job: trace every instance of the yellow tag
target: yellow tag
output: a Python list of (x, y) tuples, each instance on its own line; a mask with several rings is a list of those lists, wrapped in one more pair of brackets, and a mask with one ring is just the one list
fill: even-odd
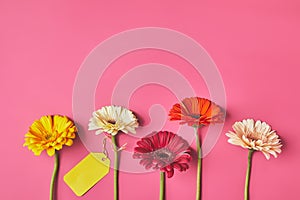
[(91, 153), (82, 160), (64, 176), (64, 180), (65, 182), (72, 190), (77, 196), (81, 196), (84, 194), (106, 175), (108, 174), (110, 167), (110, 160), (106, 156), (104, 153)]

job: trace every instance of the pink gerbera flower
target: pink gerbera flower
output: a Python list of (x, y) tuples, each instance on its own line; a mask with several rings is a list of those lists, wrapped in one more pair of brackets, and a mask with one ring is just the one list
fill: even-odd
[(135, 147), (134, 152), (133, 158), (137, 159), (141, 159), (140, 163), (147, 169), (159, 169), (163, 172), (166, 172), (168, 178), (172, 177), (174, 173), (174, 168), (180, 171), (186, 171), (189, 167), (188, 163), (191, 159), (189, 144), (181, 137), (171, 132), (165, 131), (159, 131), (161, 132), (154, 133), (144, 138), (137, 142), (138, 147)]

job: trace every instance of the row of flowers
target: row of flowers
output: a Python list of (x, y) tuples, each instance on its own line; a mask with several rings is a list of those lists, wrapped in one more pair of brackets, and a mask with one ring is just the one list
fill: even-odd
[[(171, 178), (174, 174), (174, 168), (180, 172), (188, 170), (191, 159), (191, 148), (186, 140), (176, 134), (169, 131), (158, 131), (152, 133), (138, 141), (133, 154), (133, 159), (140, 159), (140, 164), (149, 169), (160, 170), (160, 191), (159, 200), (165, 199), (165, 176)], [(44, 116), (34, 122), (30, 127), (28, 132), (25, 136), (25, 141), (24, 145), (36, 155), (40, 155), (43, 150), (46, 150), (49, 157), (55, 155), (55, 165), (50, 186), (50, 200), (54, 200), (54, 183), (57, 176), (58, 162), (58, 151), (62, 149), (63, 145), (71, 146), (77, 130), (73, 122), (65, 116), (53, 115), (55, 116)], [(225, 111), (219, 106), (213, 102), (207, 99), (198, 97), (191, 97), (183, 100), (172, 107), (169, 113), (169, 117), (171, 121), (178, 120), (181, 125), (185, 124), (195, 129), (197, 160), (197, 177), (196, 200), (201, 200), (201, 182), (202, 156), (200, 134), (201, 127), (218, 123), (223, 123), (225, 119)], [(240, 146), (249, 150), (248, 161), (248, 166), (246, 174), (244, 199), (249, 200), (249, 184), (253, 153), (260, 150), (268, 160), (272, 154), (275, 158), (281, 151), (282, 144), (277, 134), (267, 123), (251, 119), (247, 119), (233, 124), (233, 130), (225, 134), (229, 137), (228, 143)], [(120, 133), (136, 133), (136, 129), (139, 125), (137, 117), (129, 110), (120, 106), (105, 106), (93, 113), (88, 125), (89, 129), (94, 131), (97, 135), (103, 133), (110, 139), (113, 145), (114, 152), (114, 199), (117, 200), (119, 196), (118, 193), (119, 161), (120, 153), (116, 135)]]

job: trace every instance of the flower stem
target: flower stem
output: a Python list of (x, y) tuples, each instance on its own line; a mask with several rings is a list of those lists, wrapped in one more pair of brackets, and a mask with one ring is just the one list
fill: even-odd
[(165, 199), (165, 172), (160, 172), (160, 198), (158, 199), (163, 200)]
[(112, 141), (114, 148), (114, 155), (115, 159), (114, 162), (114, 200), (118, 200), (119, 196), (118, 189), (119, 191), (119, 183), (118, 185), (119, 177), (119, 170), (118, 172), (119, 164), (119, 154), (116, 140), (116, 136), (112, 136)]
[(53, 172), (51, 180), (50, 189), (50, 198), (48, 199), (53, 200), (54, 200), (55, 192), (56, 192), (54, 187), (55, 187), (59, 167), (59, 153), (57, 150), (55, 153), (55, 159)]
[(252, 162), (252, 158), (254, 151), (255, 150), (250, 149), (248, 155), (248, 165), (246, 175), (245, 185), (244, 196), (244, 200), (249, 200), (249, 186), (251, 171)]
[(196, 200), (201, 200), (201, 182), (202, 166), (202, 158), (201, 143), (200, 138), (198, 133), (199, 129), (198, 127), (195, 127), (196, 142), (197, 148), (197, 181), (196, 196)]

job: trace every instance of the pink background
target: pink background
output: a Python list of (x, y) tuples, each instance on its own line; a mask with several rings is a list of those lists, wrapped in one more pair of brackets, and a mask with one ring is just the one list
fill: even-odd
[[(284, 141), (283, 153), (276, 159), (266, 160), (262, 154), (256, 153), (253, 160), (253, 170), (251, 182), (251, 200), (269, 199), (278, 200), (284, 199), (295, 200), (300, 199), (298, 182), (300, 178), (299, 142), (300, 138), (298, 116), (300, 110), (297, 104), (300, 100), (298, 92), (300, 58), (299, 54), (300, 16), (300, 2), (295, 0), (236, 1), (192, 1), (188, 3), (178, 3), (174, 1), (128, 1), (124, 2), (68, 1), (10, 1), (0, 0), (0, 62), (1, 114), (2, 135), (0, 149), (2, 153), (0, 199), (48, 199), (49, 186), (54, 160), (43, 153), (39, 158), (23, 147), (24, 135), (33, 121), (43, 115), (50, 114), (64, 114), (72, 117), (72, 91), (77, 72), (84, 59), (95, 46), (112, 35), (128, 29), (149, 26), (165, 27), (182, 32), (193, 38), (207, 50), (217, 65), (223, 78), (227, 96), (227, 107), (228, 115), (224, 129), (215, 147), (204, 160), (203, 173), (203, 200), (242, 199), (247, 152), (240, 148), (228, 144), (225, 134), (234, 122), (249, 117), (266, 121), (275, 129)], [(125, 200), (136, 199), (154, 200), (158, 198), (159, 189), (158, 185), (159, 173), (138, 174), (120, 173), (120, 198)], [(63, 175), (89, 153), (78, 138), (71, 148), (64, 148), (61, 152), (61, 164), (58, 187), (58, 199), (78, 199), (63, 181)], [(173, 178), (167, 180), (167, 199), (177, 200), (182, 199), (194, 199), (196, 167), (194, 162), (187, 173), (176, 173)], [(119, 61), (120, 66), (141, 64), (154, 61), (176, 66), (180, 61), (154, 51), (143, 51)], [(111, 173), (80, 199), (112, 199), (113, 190), (112, 183), (113, 177)], [(143, 95), (137, 92), (133, 97), (137, 112), (147, 114), (146, 109), (140, 106)], [(165, 98), (159, 98), (160, 102), (168, 108), (177, 101), (167, 93)], [(199, 83), (195, 87), (199, 96), (207, 96), (205, 86)], [(187, 68), (182, 68), (182, 73), (192, 82), (196, 80)], [(111, 70), (105, 76), (113, 75), (120, 76), (117, 66), (112, 66)], [(96, 99), (100, 99), (102, 94), (108, 93), (112, 89), (108, 87), (104, 90), (97, 90)], [(159, 88), (145, 88), (151, 98), (158, 94), (153, 92)], [(98, 102), (97, 107), (106, 102)]]

